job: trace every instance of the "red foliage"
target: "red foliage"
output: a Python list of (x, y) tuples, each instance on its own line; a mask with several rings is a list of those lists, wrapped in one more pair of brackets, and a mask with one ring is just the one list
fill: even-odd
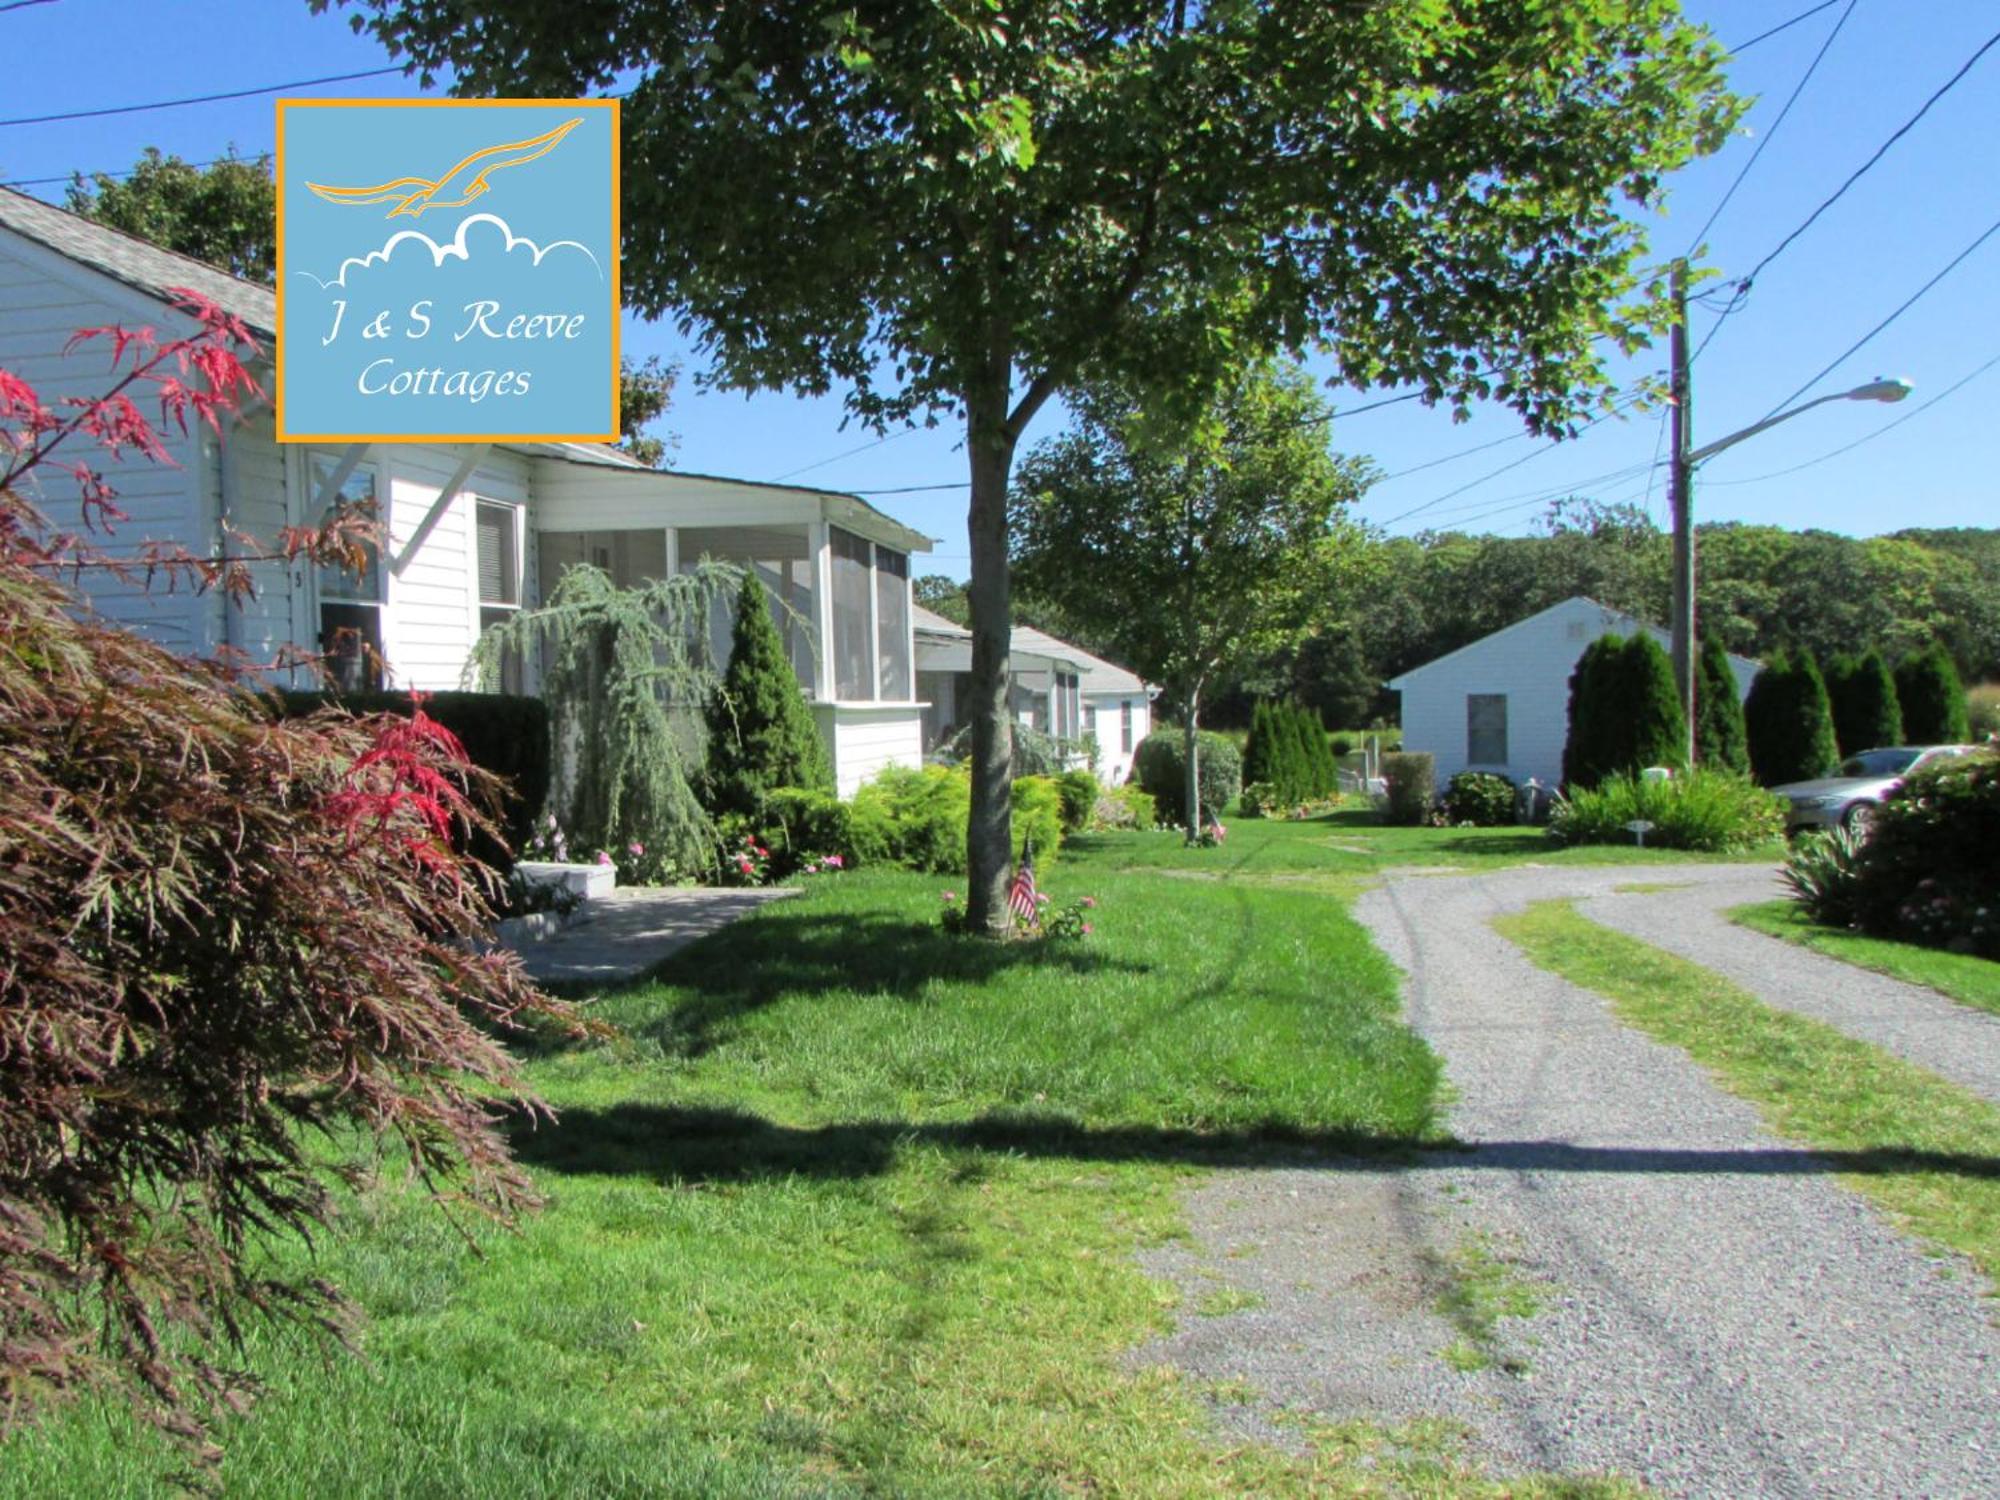
[[(328, 1172), (353, 1175), (391, 1148), (433, 1187), (505, 1216), (531, 1197), (496, 1128), (500, 1108), (536, 1109), (498, 1035), (538, 1020), (577, 1030), (574, 1013), (534, 991), (511, 955), (477, 952), (490, 928), (490, 872), (453, 854), (454, 837), (485, 822), (493, 785), (427, 715), (276, 721), (233, 665), (190, 660), (80, 617), (58, 575), (74, 567), (134, 565), (100, 557), (0, 487), (0, 1052), (0, 1419), (29, 1416), (78, 1386), (122, 1387), (169, 1430), (201, 1442), (211, 1402), (236, 1399), (248, 1381), (215, 1362), (251, 1312), (300, 1320), (338, 1332), (344, 1307), (332, 1286), (260, 1273), (247, 1253), (257, 1235), (304, 1233), (330, 1215)], [(169, 343), (112, 329), (114, 390), (55, 418), (25, 383), (0, 371), (0, 476), (18, 480), (66, 442), (158, 459), (159, 440), (128, 395), (135, 382), (154, 385), (169, 417), (213, 422), (242, 396), (249, 380), (223, 341), (243, 331), (212, 308), (193, 307), (203, 333)], [(158, 549), (138, 563), (217, 582), (203, 561)], [(117, 516), (114, 495), (94, 476), (80, 492), (97, 525)], [(338, 553), (342, 541), (304, 532), (284, 539), (286, 554)], [(306, 1137), (373, 1147), (335, 1167)]]

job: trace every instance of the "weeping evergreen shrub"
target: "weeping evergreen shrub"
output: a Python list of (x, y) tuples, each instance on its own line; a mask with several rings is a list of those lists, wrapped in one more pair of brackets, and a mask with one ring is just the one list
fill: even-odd
[(826, 749), (772, 616), (772, 604), (763, 582), (751, 572), (740, 587), (729, 665), (707, 708), (706, 802), (712, 816), (759, 816), (770, 793), (779, 788), (832, 791), (833, 779)]
[(1904, 733), (1894, 679), (1878, 650), (1871, 649), (1864, 654), (1838, 656), (1829, 663), (1825, 678), (1839, 755), (1844, 758), (1864, 750), (1901, 745)]
[(710, 609), (739, 589), (742, 571), (704, 559), (686, 574), (620, 590), (603, 570), (585, 564), (567, 567), (540, 609), (523, 611), (482, 633), (466, 672), (478, 684), (497, 683), (502, 656), (511, 651), (530, 659), (539, 650), (544, 667), (541, 696), (549, 708), (553, 778), (552, 804), (574, 847), (622, 850), (640, 843), (653, 869), (693, 875), (712, 866), (715, 830), (691, 783), (700, 765), (701, 711), (719, 680), (708, 650)]
[(1940, 642), (1933, 642), (1929, 647), (1904, 659), (1895, 670), (1894, 681), (1907, 743), (1919, 745), (1964, 743), (1971, 738), (1965, 689), (1949, 650)]
[(1712, 636), (1705, 637), (1699, 661), (1696, 688), (1696, 756), (1699, 767), (1747, 776), (1750, 768), (1740, 690), (1726, 650), (1719, 638)]
[(1823, 777), (1840, 759), (1825, 685), (1810, 652), (1778, 650), (1759, 673), (1744, 704), (1747, 745), (1754, 777), (1767, 787)]

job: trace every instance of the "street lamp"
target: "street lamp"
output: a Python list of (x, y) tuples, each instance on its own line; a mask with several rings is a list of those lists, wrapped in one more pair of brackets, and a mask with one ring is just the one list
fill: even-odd
[(1912, 383), (1902, 378), (1879, 378), (1851, 390), (1822, 396), (1781, 412), (1700, 448), (1691, 447), (1691, 410), (1684, 284), (1685, 262), (1675, 262), (1672, 274), (1672, 295), (1677, 315), (1671, 330), (1672, 382), (1672, 453), (1669, 477), (1669, 497), (1673, 527), (1673, 564), (1671, 618), (1672, 662), (1686, 722), (1688, 765), (1695, 764), (1695, 558), (1691, 516), (1693, 467), (1714, 455), (1817, 406), (1841, 400), (1899, 402), (1911, 393)]

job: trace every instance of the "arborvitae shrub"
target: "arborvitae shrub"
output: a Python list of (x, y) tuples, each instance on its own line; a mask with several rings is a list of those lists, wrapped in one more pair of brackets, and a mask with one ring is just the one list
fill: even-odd
[(1685, 722), (1667, 654), (1647, 632), (1630, 637), (1604, 636), (1585, 649), (1571, 678), (1571, 726), (1564, 758), (1564, 781), (1571, 786), (1592, 786), (1610, 776), (1659, 765), (1682, 767), (1686, 763)]
[(1648, 632), (1641, 632), (1628, 639), (1621, 650), (1618, 664), (1622, 679), (1621, 695), (1628, 707), (1623, 735), (1614, 738), (1612, 773), (1636, 771), (1655, 766), (1685, 768), (1687, 761), (1687, 722), (1676, 686), (1670, 656)]
[(1616, 698), (1623, 679), (1618, 667), (1624, 638), (1609, 634), (1591, 643), (1579, 657), (1569, 682), (1568, 734), (1563, 755), (1563, 780), (1566, 786), (1591, 786), (1613, 771), (1615, 752), (1612, 742), (1624, 707)]
[(1827, 667), (1825, 678), (1839, 754), (1846, 758), (1863, 750), (1902, 745), (1904, 733), (1894, 679), (1878, 651), (1871, 649), (1863, 654), (1837, 656)]
[(745, 577), (739, 594), (730, 661), (707, 712), (708, 746), (705, 785), (707, 805), (712, 814), (758, 816), (769, 793), (780, 787), (830, 790), (833, 783), (826, 750), (774, 622), (767, 591), (754, 572)]
[[(1139, 787), (1153, 798), (1158, 819), (1166, 823), (1186, 825), (1185, 767), (1182, 729), (1166, 728), (1150, 733), (1140, 743), (1135, 754), (1134, 771)], [(1241, 791), (1241, 755), (1233, 741), (1219, 734), (1202, 730), (1198, 740), (1198, 772), (1203, 809), (1212, 816), (1219, 816)]]
[(1839, 757), (1825, 685), (1809, 652), (1776, 651), (1754, 681), (1745, 706), (1746, 738), (1753, 774), (1763, 785), (1774, 786), (1823, 777), (1837, 764)]
[(1087, 827), (1092, 817), (1102, 789), (1095, 775), (1087, 769), (1074, 769), (1062, 773), (1055, 778), (1062, 802), (1062, 819), (1065, 833), (1079, 831)]
[(1274, 705), (1267, 700), (1258, 700), (1253, 709), (1251, 725), (1243, 751), (1243, 775), (1245, 783), (1264, 783), (1275, 787), (1277, 783), (1274, 771), (1277, 757)]
[(1965, 743), (1970, 737), (1965, 690), (1949, 651), (1941, 642), (1937, 642), (1905, 659), (1896, 669), (1894, 681), (1901, 714), (1904, 742), (1915, 745)]
[(1711, 635), (1704, 640), (1697, 678), (1696, 719), (1696, 743), (1697, 763), (1702, 768), (1748, 775), (1749, 765), (1742, 701), (1728, 654), (1720, 639)]

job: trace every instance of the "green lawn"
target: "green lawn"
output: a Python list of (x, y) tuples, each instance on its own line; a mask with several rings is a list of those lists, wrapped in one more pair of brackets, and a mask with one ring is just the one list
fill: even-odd
[[(1627, 1493), (1588, 1481), (1489, 1485), (1461, 1471), (1443, 1439), (1352, 1427), (1308, 1431), (1298, 1453), (1222, 1439), (1199, 1388), (1126, 1356), (1170, 1323), (1172, 1290), (1138, 1273), (1133, 1250), (1178, 1233), (1177, 1189), (1215, 1164), (1282, 1164), (1344, 1151), (1394, 1155), (1435, 1132), (1438, 1062), (1396, 1018), (1394, 972), (1319, 881), (1185, 879), (1443, 862), (1416, 834), (1383, 835), (1363, 862), (1328, 845), (1369, 831), (1336, 824), (1239, 826), (1226, 851), (1185, 852), (1165, 834), (1087, 840), (1043, 875), (1055, 897), (1096, 896), (1095, 935), (1063, 948), (946, 941), (935, 927), (941, 879), (862, 870), (820, 882), (683, 954), (665, 976), (598, 1002), (618, 1040), (535, 1057), (531, 1076), (562, 1118), (517, 1142), (548, 1204), (513, 1233), (480, 1232), (475, 1254), (438, 1212), (390, 1182), (354, 1199), (317, 1265), (366, 1309), (365, 1362), (330, 1359), (259, 1333), (248, 1354), (270, 1389), (251, 1419), (230, 1425), (220, 1484), (229, 1495), (503, 1496), (1551, 1494)], [(106, 1497), (154, 1494), (172, 1459), (120, 1414), (85, 1407), (0, 1449), (0, 1495)]]
[(1814, 922), (1791, 900), (1778, 900), (1737, 907), (1726, 913), (1731, 920), (1755, 930), (1799, 944), (1825, 955), (1911, 983), (1928, 987), (1964, 1004), (2000, 1015), (2000, 962), (1924, 946), (1871, 937)]
[(1620, 1018), (1685, 1051), (1725, 1088), (1755, 1104), (1775, 1132), (1819, 1152), (1845, 1173), (1850, 1184), (1905, 1221), (1915, 1233), (1968, 1255), (1988, 1278), (2000, 1282), (2000, 1108), (1937, 1075), (1815, 1020), (1771, 1007), (1711, 970), (1586, 919), (1567, 900), (1536, 902), (1524, 912), (1496, 918), (1492, 925), (1542, 967), (1609, 999)]
[(1236, 877), (1326, 875), (1363, 885), (1388, 869), (1412, 867), (1473, 870), (1530, 864), (1557, 866), (1779, 861), (1784, 845), (1775, 841), (1767, 848), (1718, 856), (1623, 844), (1558, 847), (1537, 828), (1437, 828), (1384, 826), (1369, 809), (1355, 807), (1304, 822), (1226, 817), (1227, 837), (1224, 846), (1190, 857), (1176, 832), (1079, 837), (1064, 846), (1063, 859), (1093, 868), (1178, 870)]

